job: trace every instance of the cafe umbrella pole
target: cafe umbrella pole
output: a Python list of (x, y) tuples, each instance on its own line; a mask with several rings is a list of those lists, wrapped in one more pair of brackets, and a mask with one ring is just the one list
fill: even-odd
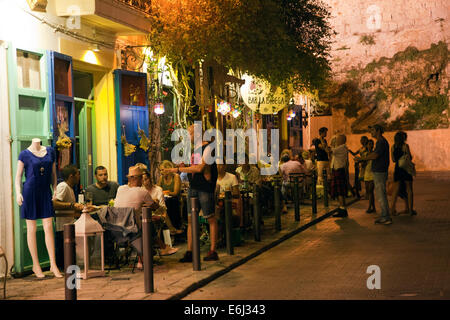
[(228, 255), (232, 255), (234, 254), (234, 250), (231, 237), (232, 235), (232, 198), (231, 191), (226, 191), (225, 194), (225, 213), (226, 243), (227, 253)]
[(261, 232), (260, 225), (261, 227), (260, 221), (261, 209), (259, 200), (260, 196), (258, 186), (256, 183), (253, 187), (253, 209), (254, 217), (253, 221), (254, 227), (254, 233), (255, 241), (259, 242), (260, 240), (261, 242)]
[(193, 271), (201, 271), (200, 250), (199, 220), (198, 209), (198, 197), (190, 197), (191, 205), (191, 220), (192, 242), (192, 253)]
[(152, 220), (152, 214), (151, 209), (147, 207), (143, 207), (142, 209), (143, 215), (142, 223), (142, 227), (143, 255), (144, 279), (145, 293), (153, 293), (154, 291), (153, 263), (153, 248), (152, 227), (153, 229)]
[(75, 268), (76, 262), (75, 239), (75, 224), (65, 224), (63, 232), (64, 240), (64, 252), (65, 284), (65, 300), (70, 300), (74, 301), (77, 300), (77, 286), (79, 282), (77, 271), (78, 268)]

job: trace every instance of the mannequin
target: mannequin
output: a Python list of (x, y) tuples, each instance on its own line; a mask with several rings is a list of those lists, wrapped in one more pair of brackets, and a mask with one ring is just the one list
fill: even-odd
[[(20, 153), (17, 168), (15, 180), (16, 202), (21, 208), (21, 218), (26, 219), (27, 229), (27, 241), (29, 250), (33, 263), (33, 271), (37, 278), (43, 278), (45, 277), (40, 266), (37, 250), (36, 235), (36, 219), (42, 219), (45, 233), (45, 241), (51, 264), (50, 271), (58, 278), (63, 278), (57, 267), (55, 256), (55, 245), (53, 227), (53, 219), (54, 213), (52, 203), (52, 194), (50, 188), (50, 183), (56, 191), (57, 180), (55, 158), (53, 148), (41, 146), (41, 140), (38, 138), (33, 138), (30, 146), (25, 150)], [(21, 191), (21, 180), (25, 168), (26, 180), (23, 186), (23, 195)]]

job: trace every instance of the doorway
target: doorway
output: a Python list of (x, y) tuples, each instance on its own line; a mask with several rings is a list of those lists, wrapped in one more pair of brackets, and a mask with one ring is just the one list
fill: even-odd
[(75, 114), (76, 158), (79, 159), (78, 164), (80, 171), (80, 185), (84, 188), (93, 183), (94, 183), (94, 178), (93, 173), (96, 162), (96, 152), (95, 121), (94, 85), (93, 78), (93, 74), (87, 72), (83, 72), (78, 70), (74, 70), (73, 82), (74, 88)]

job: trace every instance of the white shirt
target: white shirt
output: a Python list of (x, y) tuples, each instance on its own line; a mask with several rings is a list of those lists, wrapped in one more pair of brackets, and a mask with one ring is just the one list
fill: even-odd
[(114, 201), (114, 207), (129, 207), (133, 208), (138, 212), (140, 212), (143, 204), (146, 203), (152, 203), (153, 201), (150, 195), (147, 190), (141, 187), (131, 187), (127, 185), (124, 185), (119, 187), (117, 191), (116, 198)]
[(158, 202), (158, 203), (160, 207), (154, 212), (157, 213), (162, 213), (166, 211), (167, 209), (165, 203), (164, 195), (163, 190), (160, 186), (156, 185), (153, 185), (152, 189), (149, 191), (144, 187), (142, 187), (151, 197), (154, 201)]
[(223, 178), (221, 180), (219, 176), (217, 179), (217, 184), (219, 187), (219, 192), (222, 193), (226, 191), (230, 191), (233, 189), (231, 188), (239, 185), (236, 175), (226, 172)]
[[(77, 202), (76, 201), (74, 190), (64, 181), (57, 185), (55, 195), (55, 199), (61, 202), (66, 202), (73, 203)], [(56, 218), (56, 231), (64, 231), (64, 224), (69, 224), (74, 222), (74, 218), (75, 210), (55, 210)], [(72, 217), (57, 217), (58, 214), (72, 215)]]
[(343, 144), (335, 148), (331, 148), (332, 152), (332, 155), (331, 168), (336, 170), (341, 168), (345, 168), (347, 166), (348, 162), (348, 150), (347, 145)]

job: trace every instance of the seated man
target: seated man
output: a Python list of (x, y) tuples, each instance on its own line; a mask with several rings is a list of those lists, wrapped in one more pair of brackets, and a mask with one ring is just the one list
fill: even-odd
[(86, 188), (86, 192), (92, 193), (93, 198), (92, 204), (96, 206), (107, 205), (111, 199), (115, 198), (119, 187), (118, 183), (112, 181), (108, 181), (108, 172), (106, 168), (102, 166), (98, 166), (94, 171), (95, 177), (97, 181), (95, 184), (90, 185)]
[(232, 199), (233, 210), (233, 214), (237, 216), (240, 220), (241, 213), (239, 209), (240, 207), (240, 200), (239, 183), (237, 177), (233, 174), (226, 172), (226, 165), (222, 164), (217, 164), (218, 175), (216, 187), (216, 195), (218, 195), (220, 199), (217, 205), (219, 205), (219, 209), (223, 209), (223, 201), (220, 201), (224, 199), (226, 191), (231, 191), (233, 200)]
[(259, 169), (254, 165), (249, 164), (249, 158), (247, 154), (245, 154), (245, 163), (240, 166), (236, 169), (236, 174), (239, 180), (239, 182), (243, 187), (244, 188), (248, 188), (252, 186), (250, 185), (256, 184), (260, 186), (261, 186), (262, 181)]
[[(281, 159), (283, 163), (280, 167), (279, 171), (282, 176), (283, 180), (282, 185), (282, 193), (285, 200), (287, 199), (287, 188), (290, 184), (290, 180), (289, 176), (290, 174), (301, 173), (307, 173), (307, 171), (305, 167), (299, 162), (294, 160), (291, 160), (289, 154), (287, 154), (287, 153), (283, 155), (282, 159)], [(287, 208), (286, 207), (284, 203), (282, 212), (287, 212)]]
[[(64, 181), (59, 183), (56, 188), (55, 194), (53, 200), (53, 205), (55, 212), (56, 224), (55, 249), (56, 261), (58, 268), (64, 268), (64, 257), (63, 253), (64, 245), (64, 239), (63, 234), (64, 228), (64, 224), (68, 224), (73, 223), (75, 218), (80, 216), (80, 214), (84, 208), (84, 204), (77, 203), (73, 187), (78, 184), (80, 180), (80, 172), (78, 168), (73, 165), (67, 165), (61, 171)], [(92, 211), (92, 207), (87, 206), (88, 211)]]
[(133, 166), (129, 168), (129, 172), (127, 176), (128, 180), (128, 184), (120, 186), (117, 191), (116, 197), (114, 201), (114, 207), (120, 208), (123, 207), (130, 207), (135, 209), (136, 221), (140, 230), (142, 227), (141, 215), (142, 207), (145, 205), (151, 206), (154, 202), (149, 194), (146, 189), (142, 188), (143, 180), (143, 171), (137, 166)]

